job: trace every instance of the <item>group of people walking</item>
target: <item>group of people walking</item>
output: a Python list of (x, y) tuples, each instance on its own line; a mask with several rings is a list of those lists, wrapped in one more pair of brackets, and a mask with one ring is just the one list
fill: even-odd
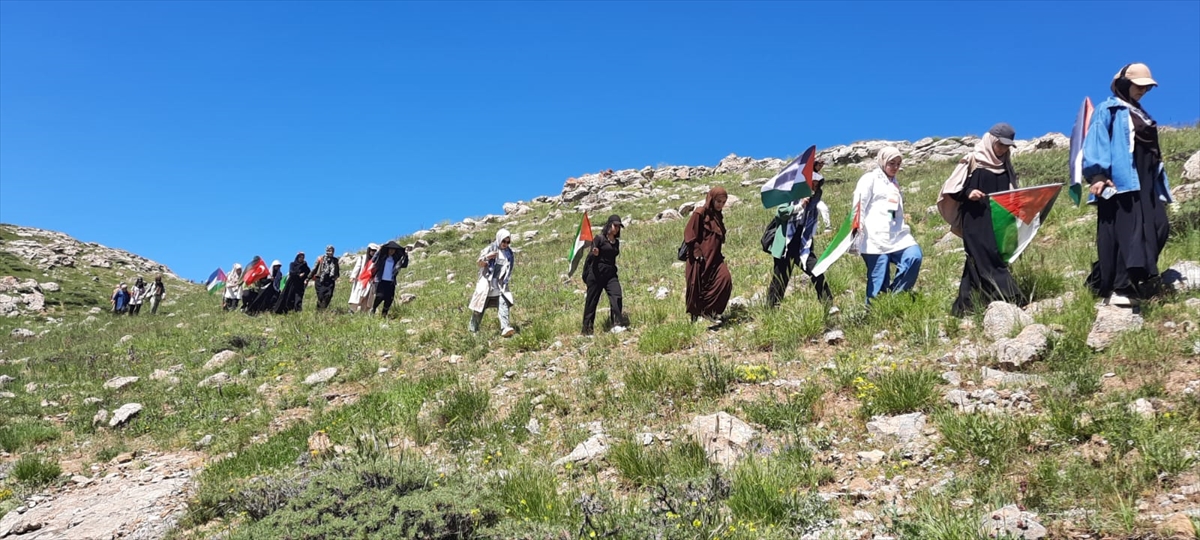
[[(1097, 260), (1087, 281), (1092, 290), (1113, 305), (1131, 305), (1157, 292), (1158, 261), (1169, 232), (1164, 204), (1171, 202), (1155, 123), (1140, 101), (1156, 84), (1145, 64), (1129, 64), (1115, 76), (1110, 87), (1114, 95), (1095, 109), (1083, 146), (1083, 172), (1090, 185), (1088, 202), (1097, 205)], [(1026, 300), (998, 247), (988, 197), (995, 193), (1019, 187), (1011, 159), (1016, 130), (1005, 122), (991, 127), (943, 186), (941, 196), (957, 204), (951, 228), (962, 237), (966, 256), (958, 293), (950, 311), (961, 317), (996, 299), (1023, 305)], [(899, 179), (903, 156), (896, 147), (884, 147), (876, 155), (876, 166), (858, 178), (850, 203), (855, 218), (851, 247), (865, 264), (866, 304), (881, 294), (912, 291), (920, 271), (924, 255), (909, 226)], [(728, 238), (723, 212), (729, 193), (715, 185), (688, 219), (678, 256), (685, 264), (685, 306), (691, 319), (721, 324), (732, 293), (733, 280), (722, 250)], [(833, 311), (834, 297), (822, 273), (813, 271), (818, 259), (813, 239), (820, 220), (829, 232), (828, 208), (823, 199), (822, 158), (815, 161), (811, 196), (776, 208), (762, 246), (774, 259), (767, 300), (770, 307), (780, 304), (795, 266), (810, 277), (819, 300)], [(235, 264), (224, 291), (224, 308), (254, 314), (270, 310), (279, 314), (301, 310), (307, 282), (314, 282), (318, 310), (327, 309), (342, 271), (330, 245), (312, 268), (298, 252), (285, 277), (277, 259), (262, 276), (244, 283), (247, 277), (240, 264)], [(594, 240), (582, 269), (586, 288), (581, 333), (592, 335), (601, 294), (609, 296), (609, 327), (617, 333), (628, 327), (617, 263), (623, 226), (620, 216), (612, 215)], [(515, 300), (511, 286), (515, 263), (510, 231), (502, 228), (476, 258), (477, 282), (469, 301), (469, 332), (478, 333), (487, 308), (496, 308), (502, 337), (516, 334), (509, 316)], [(384, 245), (370, 244), (364, 254), (357, 256), (351, 273), (350, 311), (388, 314), (393, 304), (398, 273), (410, 262), (405, 248), (391, 240)], [(112, 297), (114, 312), (137, 313), (142, 299), (149, 298), (155, 312), (165, 290), (159, 277), (148, 287), (139, 279), (131, 293), (122, 282)]]
[[(1157, 293), (1159, 284), (1158, 259), (1170, 233), (1164, 205), (1172, 201), (1159, 146), (1156, 123), (1141, 105), (1141, 99), (1157, 84), (1144, 63), (1125, 65), (1111, 81), (1112, 96), (1095, 109), (1083, 145), (1083, 174), (1090, 186), (1088, 201), (1097, 207), (1097, 259), (1087, 284), (1107, 305), (1130, 306)], [(1027, 302), (997, 244), (988, 196), (1020, 187), (1010, 159), (1016, 131), (1006, 122), (994, 125), (959, 164), (941, 194), (958, 203), (953, 229), (962, 237), (966, 255), (958, 294), (950, 310), (956, 316), (965, 316), (997, 299), (1024, 306)], [(851, 212), (856, 213), (853, 246), (866, 265), (866, 304), (879, 295), (913, 290), (924, 256), (906, 221), (903, 194), (897, 176), (904, 158), (898, 149), (886, 146), (877, 154), (876, 167), (859, 177), (851, 201)], [(681, 256), (686, 262), (686, 307), (693, 320), (702, 317), (719, 323), (732, 292), (732, 281), (721, 250), (727, 238), (722, 211), (728, 195), (722, 187), (711, 188), (704, 205), (694, 210), (685, 230)], [(764, 235), (764, 248), (775, 258), (767, 303), (775, 307), (782, 299), (794, 265), (810, 275), (819, 300), (829, 304), (833, 298), (822, 275), (812, 275), (816, 257), (812, 240), (823, 190), (822, 159), (814, 163), (814, 192), (810, 197), (778, 207), (772, 218), (776, 236)]]
[(119, 283), (110, 297), (110, 303), (113, 314), (126, 314), (133, 316), (140, 314), (141, 307), (145, 302), (149, 302), (151, 306), (151, 314), (155, 314), (165, 295), (165, 287), (161, 275), (156, 275), (153, 282), (147, 284), (142, 277), (138, 276), (131, 289), (125, 282)]

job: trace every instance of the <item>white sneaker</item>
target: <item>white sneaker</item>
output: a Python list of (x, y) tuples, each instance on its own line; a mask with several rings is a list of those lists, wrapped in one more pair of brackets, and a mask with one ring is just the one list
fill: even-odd
[(1123, 307), (1129, 307), (1138, 305), (1138, 299), (1133, 297), (1128, 297), (1113, 292), (1106, 301), (1107, 306), (1108, 305)]
[(833, 315), (839, 313), (841, 310), (836, 306), (831, 306), (828, 311), (828, 315)]
[(511, 327), (508, 327), (502, 331), (501, 336), (507, 338), (513, 336), (515, 333), (515, 329)]
[(611, 328), (610, 331), (612, 333), (617, 334), (625, 332), (627, 329), (626, 327), (617, 325)]

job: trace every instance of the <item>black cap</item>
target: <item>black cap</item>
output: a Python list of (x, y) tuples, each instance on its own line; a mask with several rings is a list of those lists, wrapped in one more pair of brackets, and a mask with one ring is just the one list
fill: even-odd
[(993, 126), (989, 131), (1000, 143), (1009, 146), (1014, 146), (1015, 131), (1013, 127), (1007, 123), (1002, 122)]

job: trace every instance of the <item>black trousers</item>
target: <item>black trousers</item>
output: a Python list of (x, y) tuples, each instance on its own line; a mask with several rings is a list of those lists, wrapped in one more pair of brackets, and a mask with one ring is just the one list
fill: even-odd
[[(774, 258), (772, 278), (768, 290), (768, 304), (773, 307), (778, 305), (782, 300), (790, 279), (792, 268), (792, 262), (785, 258)], [(833, 300), (833, 296), (826, 282), (823, 274), (819, 276), (812, 276), (811, 270), (816, 265), (817, 257), (810, 252), (805, 261), (804, 272), (811, 278), (819, 300), (823, 302), (829, 302)]]
[(376, 283), (376, 292), (373, 306), (370, 312), (374, 313), (381, 303), (383, 304), (382, 315), (387, 316), (393, 303), (395, 291), (395, 281), (384, 281), (382, 280)]
[(617, 275), (606, 278), (602, 277), (594, 277), (587, 287), (582, 325), (582, 333), (591, 334), (594, 329), (595, 314), (602, 292), (606, 292), (608, 296), (610, 305), (610, 321), (616, 325), (627, 325), (628, 323), (623, 314), (623, 296), (621, 286)]

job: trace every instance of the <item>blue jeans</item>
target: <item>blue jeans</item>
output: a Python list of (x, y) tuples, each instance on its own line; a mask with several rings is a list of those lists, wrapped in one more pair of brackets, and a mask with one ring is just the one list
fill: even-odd
[[(919, 245), (914, 245), (902, 250), (886, 254), (862, 254), (867, 270), (867, 286), (866, 290), (867, 302), (882, 292), (900, 292), (910, 290), (914, 287), (922, 262), (922, 253)], [(895, 279), (890, 278), (890, 267), (893, 263), (896, 267)]]

